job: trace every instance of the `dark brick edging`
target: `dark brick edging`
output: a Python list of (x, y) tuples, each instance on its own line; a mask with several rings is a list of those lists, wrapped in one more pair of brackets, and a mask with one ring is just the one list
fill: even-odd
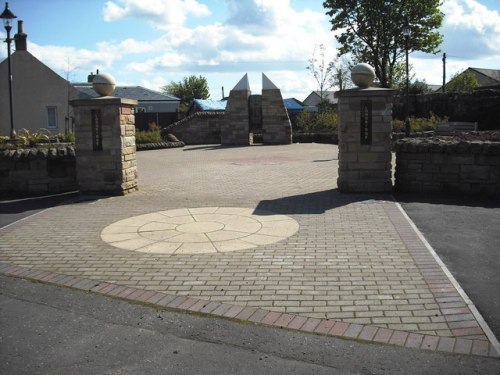
[(179, 296), (148, 290), (144, 290), (100, 281), (65, 275), (53, 272), (32, 269), (0, 262), (0, 273), (6, 275), (99, 294), (132, 302), (188, 312), (204, 314), (234, 320), (246, 321), (274, 327), (348, 339), (354, 339), (365, 342), (387, 344), (411, 348), (459, 354), (468, 354), (481, 356), (500, 357), (492, 344), (483, 339), (442, 337), (430, 335), (425, 335), (371, 326), (349, 323), (326, 319), (309, 318), (297, 315), (265, 310), (259, 308), (214, 302), (186, 296)]
[(185, 146), (184, 142), (179, 141), (177, 142), (167, 142), (163, 141), (161, 142), (141, 143), (137, 143), (136, 146), (136, 150), (139, 151), (152, 150), (170, 148), (174, 148), (183, 147)]

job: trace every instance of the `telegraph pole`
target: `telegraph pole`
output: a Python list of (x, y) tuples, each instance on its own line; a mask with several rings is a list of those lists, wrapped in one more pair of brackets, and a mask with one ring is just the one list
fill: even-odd
[(446, 75), (446, 53), (443, 53), (442, 61), (443, 63), (443, 77), (442, 92), (445, 93)]

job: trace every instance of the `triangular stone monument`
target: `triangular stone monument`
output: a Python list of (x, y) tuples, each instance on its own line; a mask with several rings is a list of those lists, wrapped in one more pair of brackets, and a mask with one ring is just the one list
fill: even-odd
[(262, 72), (262, 137), (264, 144), (292, 144), (292, 134), (291, 123), (279, 88)]
[(221, 124), (221, 145), (250, 145), (249, 116), (249, 108), (248, 101), (251, 94), (249, 82), (247, 73), (242, 78), (230, 92), (226, 107), (224, 119)]

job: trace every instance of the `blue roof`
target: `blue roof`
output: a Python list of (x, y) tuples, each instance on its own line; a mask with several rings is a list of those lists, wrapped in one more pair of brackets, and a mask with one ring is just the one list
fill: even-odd
[(299, 101), (294, 98), (287, 98), (289, 99), (284, 99), (284, 104), (286, 109), (289, 110), (294, 110), (298, 111), (303, 110), (303, 106)]
[(194, 99), (193, 101), (195, 105), (196, 105), (203, 111), (222, 111), (226, 110), (227, 100), (218, 100), (204, 99), (206, 100), (200, 99)]

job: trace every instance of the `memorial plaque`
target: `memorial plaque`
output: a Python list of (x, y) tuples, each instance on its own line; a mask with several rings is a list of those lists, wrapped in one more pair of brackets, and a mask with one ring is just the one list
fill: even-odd
[(360, 102), (361, 106), (360, 127), (360, 144), (365, 145), (370, 145), (372, 142), (372, 104), (370, 100), (363, 100)]
[(102, 120), (101, 111), (98, 109), (93, 109), (92, 111), (91, 109), (92, 124), (92, 128), (93, 150), (95, 151), (99, 151), (103, 150), (102, 143)]

